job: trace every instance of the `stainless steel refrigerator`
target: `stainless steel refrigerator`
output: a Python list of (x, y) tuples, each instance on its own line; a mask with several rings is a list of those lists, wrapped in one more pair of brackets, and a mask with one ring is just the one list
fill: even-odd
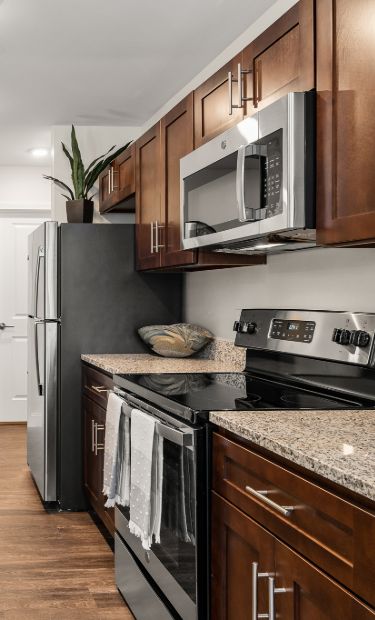
[(81, 510), (87, 508), (83, 488), (82, 424), (81, 407), (81, 357), (82, 353), (106, 353), (146, 352), (136, 329), (145, 324), (175, 322), (181, 320), (182, 290), (182, 276), (178, 274), (139, 273), (135, 271), (134, 226), (126, 224), (61, 224), (46, 222), (29, 236), (28, 369), (28, 399), (27, 450), (28, 464), (42, 500), (46, 502), (57, 502), (63, 510)]

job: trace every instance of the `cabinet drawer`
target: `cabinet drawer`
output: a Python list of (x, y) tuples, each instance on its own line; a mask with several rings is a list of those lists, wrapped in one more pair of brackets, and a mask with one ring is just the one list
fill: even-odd
[(85, 365), (83, 365), (83, 386), (84, 394), (88, 396), (104, 408), (106, 408), (108, 399), (108, 393), (113, 387), (113, 381), (111, 377), (109, 377), (103, 373)]
[[(213, 437), (213, 486), (214, 490), (252, 517), (287, 543), (374, 605), (375, 595), (372, 585), (375, 581), (375, 513), (359, 507), (318, 485), (259, 455), (247, 448), (215, 433)], [(290, 511), (282, 511), (277, 507), (291, 507)], [(275, 504), (267, 503), (267, 499)]]

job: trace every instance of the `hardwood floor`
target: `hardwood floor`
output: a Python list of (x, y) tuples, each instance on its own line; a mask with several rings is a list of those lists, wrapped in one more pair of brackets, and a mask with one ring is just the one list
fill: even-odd
[(93, 619), (109, 620), (116, 619), (131, 620), (133, 617), (116, 589), (114, 578), (113, 555), (107, 544), (87, 513), (47, 513), (42, 506), (26, 465), (26, 430), (24, 426), (11, 426), (1, 425), (0, 430), (0, 617), (8, 620)]

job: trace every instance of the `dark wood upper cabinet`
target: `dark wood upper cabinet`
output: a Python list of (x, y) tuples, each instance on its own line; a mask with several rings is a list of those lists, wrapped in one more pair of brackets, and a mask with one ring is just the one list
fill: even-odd
[(115, 183), (118, 199), (119, 201), (123, 201), (135, 194), (135, 142), (120, 155), (120, 156), (116, 158)]
[(233, 107), (230, 106), (230, 100), (228, 78), (228, 73), (231, 72), (235, 80), (236, 78), (238, 66), (242, 59), (242, 54), (239, 54), (207, 80), (194, 91), (194, 135), (195, 149), (217, 135), (233, 126), (243, 119), (244, 112), (242, 108), (236, 108), (233, 106), (238, 105), (238, 86), (237, 82), (233, 81), (232, 86), (232, 99)]
[(133, 143), (118, 157), (108, 167), (99, 177), (99, 209), (100, 213), (113, 212), (133, 212), (135, 209), (134, 197), (135, 191), (135, 144)]
[(163, 231), (164, 219), (161, 215), (161, 181), (160, 158), (160, 123), (158, 123), (136, 141), (136, 245), (136, 261), (137, 269), (153, 269), (161, 266), (161, 235)]
[(161, 190), (161, 209), (164, 227), (163, 233), (162, 263), (166, 266), (184, 265), (196, 262), (196, 251), (181, 251), (180, 184), (180, 159), (192, 151), (194, 147), (193, 128), (193, 94), (191, 93), (166, 115), (161, 121), (161, 165), (162, 169)]
[(306, 91), (315, 88), (314, 27), (314, 0), (301, 0), (248, 46), (242, 52), (242, 63), (244, 90), (248, 99), (246, 103), (245, 114), (250, 115), (258, 108), (262, 108), (289, 92)]
[(320, 244), (341, 244), (350, 243), (354, 245), (373, 241), (375, 237), (375, 180), (373, 159), (375, 132), (374, 95), (375, 89), (374, 34), (372, 26), (375, 22), (375, 3), (369, 0), (316, 0), (317, 48), (317, 237)]

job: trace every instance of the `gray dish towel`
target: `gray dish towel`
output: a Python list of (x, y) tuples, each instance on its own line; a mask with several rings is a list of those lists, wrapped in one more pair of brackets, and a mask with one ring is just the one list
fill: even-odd
[(149, 550), (153, 541), (160, 542), (160, 530), (162, 499), (162, 458), (163, 442), (157, 433), (157, 420), (142, 411), (133, 408), (131, 415), (131, 479), (130, 502), (130, 515), (129, 528), (131, 533), (141, 539), (143, 548)]
[(107, 496), (106, 507), (112, 507), (117, 503), (124, 506), (129, 506), (130, 484), (130, 424), (129, 419), (131, 408), (119, 397), (112, 392), (109, 397), (107, 408), (105, 440), (104, 468), (103, 485), (103, 493)]

